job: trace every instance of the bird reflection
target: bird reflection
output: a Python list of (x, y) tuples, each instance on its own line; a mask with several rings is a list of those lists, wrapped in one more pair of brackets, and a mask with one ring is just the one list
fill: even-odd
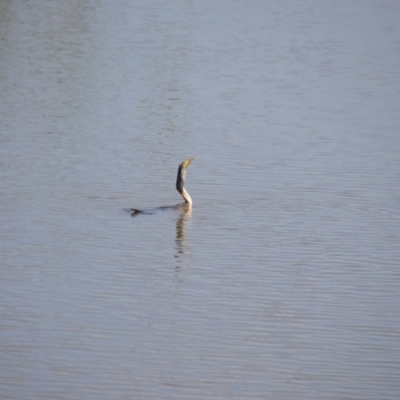
[(177, 262), (175, 269), (177, 276), (178, 281), (181, 282), (184, 280), (182, 275), (183, 271), (182, 271), (188, 261), (188, 257), (187, 257), (190, 252), (190, 248), (188, 240), (186, 233), (187, 229), (187, 224), (191, 219), (192, 209), (187, 209), (183, 212), (182, 212), (176, 223), (176, 229), (175, 248), (176, 252), (174, 257), (176, 258)]
[(179, 259), (189, 252), (189, 246), (186, 237), (186, 226), (188, 222), (191, 218), (192, 210), (188, 209), (181, 214), (177, 221), (176, 226), (176, 237), (175, 241), (176, 245), (176, 253), (175, 257)]

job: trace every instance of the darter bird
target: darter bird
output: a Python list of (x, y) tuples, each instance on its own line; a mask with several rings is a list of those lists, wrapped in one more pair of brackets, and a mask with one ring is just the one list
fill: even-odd
[(153, 209), (141, 210), (133, 208), (129, 209), (125, 209), (124, 211), (130, 212), (133, 217), (139, 214), (153, 214), (160, 211), (171, 209), (178, 209), (182, 208), (186, 210), (191, 210), (193, 202), (191, 197), (188, 192), (184, 186), (186, 179), (186, 175), (187, 169), (195, 158), (193, 157), (187, 160), (186, 160), (179, 165), (178, 170), (176, 184), (176, 189), (181, 195), (185, 201), (181, 203), (174, 206), (166, 206), (154, 208)]

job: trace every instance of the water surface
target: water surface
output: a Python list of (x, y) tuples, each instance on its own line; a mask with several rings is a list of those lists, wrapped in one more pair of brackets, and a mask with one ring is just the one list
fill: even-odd
[[(400, 235), (399, 134), (400, 7), (397, 2), (320, 2), (313, 0), (283, 4), (261, 1), (246, 2), (120, 1), (109, 3), (89, 2), (0, 2), (0, 178), (0, 273), (0, 391), (4, 399), (271, 399), (395, 399), (400, 391), (399, 239)], [(191, 156), (197, 156), (188, 172), (187, 187), (195, 203), (191, 213), (171, 211), (132, 218), (122, 208), (148, 208), (174, 204), (181, 200), (174, 187), (178, 164)]]

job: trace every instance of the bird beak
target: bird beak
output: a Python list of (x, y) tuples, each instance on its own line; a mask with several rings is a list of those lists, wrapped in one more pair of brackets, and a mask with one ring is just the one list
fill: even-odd
[(196, 157), (193, 157), (189, 159), (185, 161), (184, 160), (184, 164), (185, 168), (189, 167), (192, 162), (195, 158)]

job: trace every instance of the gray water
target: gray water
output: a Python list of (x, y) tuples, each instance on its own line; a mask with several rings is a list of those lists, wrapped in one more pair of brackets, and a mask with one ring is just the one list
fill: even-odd
[[(400, 392), (400, 135), (400, 3), (396, 1), (219, 1), (25, 1), (1, 0), (0, 7), (0, 395), (2, 399), (397, 399)], [(132, 218), (123, 208), (148, 208), (175, 204), (182, 200), (174, 188), (178, 164), (191, 156), (197, 157), (188, 170), (187, 188), (195, 203), (192, 212), (169, 211)]]

